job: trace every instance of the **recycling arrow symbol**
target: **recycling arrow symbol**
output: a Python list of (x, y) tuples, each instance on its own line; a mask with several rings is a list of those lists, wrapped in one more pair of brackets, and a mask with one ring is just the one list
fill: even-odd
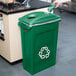
[[(50, 49), (49, 51), (48, 47), (42, 47), (40, 50), (38, 55), (39, 55), (41, 59), (44, 59), (47, 58), (45, 59), (49, 58), (50, 54)], [(43, 54), (44, 51), (46, 51), (46, 54)]]

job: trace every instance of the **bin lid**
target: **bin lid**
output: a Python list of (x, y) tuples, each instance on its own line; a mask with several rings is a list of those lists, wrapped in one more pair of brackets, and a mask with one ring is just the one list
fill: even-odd
[(35, 12), (28, 14), (20, 18), (19, 19), (20, 22), (26, 25), (32, 27), (30, 26), (34, 26), (43, 25), (43, 24), (55, 22), (61, 20), (61, 17), (57, 15), (45, 12)]

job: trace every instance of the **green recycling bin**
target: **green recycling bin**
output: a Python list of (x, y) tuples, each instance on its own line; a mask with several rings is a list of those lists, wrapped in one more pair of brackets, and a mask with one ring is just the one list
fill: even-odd
[(23, 65), (24, 69), (33, 75), (34, 74), (52, 66), (56, 63), (56, 52), (57, 44), (58, 30), (58, 26), (61, 19), (61, 17), (60, 16), (49, 13), (43, 12), (34, 12), (29, 14), (28, 14), (20, 18), (19, 19), (18, 25), (20, 26), (21, 30), (21, 35), (22, 45), (23, 61)]

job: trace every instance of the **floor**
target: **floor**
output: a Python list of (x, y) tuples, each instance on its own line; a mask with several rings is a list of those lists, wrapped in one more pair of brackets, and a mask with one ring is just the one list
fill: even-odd
[[(59, 27), (59, 32), (58, 41), (57, 56), (57, 61), (56, 65), (48, 69), (34, 75), (35, 76), (76, 76), (76, 14), (73, 14), (64, 12), (62, 13), (56, 12), (56, 14), (59, 14), (62, 18), (62, 20)], [(0, 59), (0, 76), (31, 76), (31, 75), (27, 73), (27, 72), (23, 70), (22, 63), (21, 61), (20, 63), (13, 65), (11, 65), (1, 58)]]

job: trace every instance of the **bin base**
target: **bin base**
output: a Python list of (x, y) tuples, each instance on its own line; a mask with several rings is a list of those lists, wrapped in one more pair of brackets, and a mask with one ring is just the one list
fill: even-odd
[(56, 63), (57, 62), (53, 63), (52, 64), (42, 68), (38, 70), (36, 70), (33, 72), (29, 72), (29, 70), (28, 70), (24, 67), (23, 67), (25, 71), (32, 75), (36, 74), (45, 70), (55, 65)]

